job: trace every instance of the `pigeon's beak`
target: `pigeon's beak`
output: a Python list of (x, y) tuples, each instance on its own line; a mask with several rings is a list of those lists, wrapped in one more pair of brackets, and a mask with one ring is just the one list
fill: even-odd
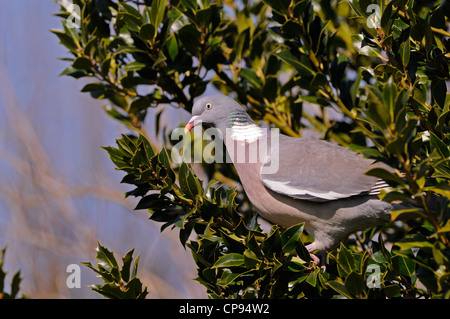
[(189, 121), (187, 125), (185, 126), (184, 130), (185, 134), (186, 134), (196, 125), (198, 116), (193, 116)]

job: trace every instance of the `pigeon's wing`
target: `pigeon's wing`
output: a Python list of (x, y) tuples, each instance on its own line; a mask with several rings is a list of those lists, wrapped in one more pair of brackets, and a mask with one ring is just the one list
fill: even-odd
[(278, 147), (271, 146), (271, 155), (261, 168), (261, 176), (263, 184), (271, 190), (281, 194), (304, 200), (315, 201), (327, 201), (340, 199), (362, 194), (373, 195), (379, 193), (380, 189), (388, 186), (385, 182), (365, 174), (371, 167), (372, 161), (364, 158), (360, 155), (345, 148), (320, 140), (301, 139), (280, 135), (280, 141)]

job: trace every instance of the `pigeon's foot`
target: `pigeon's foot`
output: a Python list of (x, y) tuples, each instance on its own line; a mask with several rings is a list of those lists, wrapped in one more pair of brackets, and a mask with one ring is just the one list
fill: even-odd
[(324, 272), (326, 269), (326, 252), (322, 250), (318, 250), (317, 255), (313, 253), (316, 249), (314, 243), (313, 243), (306, 246), (305, 247), (309, 253), (311, 258), (312, 258), (313, 262), (314, 265), (320, 267)]

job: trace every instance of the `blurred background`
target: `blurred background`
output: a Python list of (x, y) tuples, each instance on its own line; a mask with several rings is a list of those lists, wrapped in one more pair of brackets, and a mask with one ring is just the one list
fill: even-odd
[[(58, 38), (48, 30), (61, 27), (58, 17), (51, 15), (58, 11), (58, 5), (50, 0), (0, 0), (1, 7), (0, 16), (0, 248), (7, 247), (4, 269), (8, 272), (7, 283), (19, 268), (22, 276), (21, 292), (32, 298), (100, 298), (87, 285), (102, 283), (89, 268), (81, 265), (81, 288), (67, 288), (67, 265), (88, 261), (95, 262), (97, 240), (104, 246), (114, 251), (119, 261), (131, 248), (135, 248), (134, 256), (140, 255), (138, 276), (149, 289), (149, 298), (205, 298), (206, 294), (203, 287), (195, 282), (196, 270), (189, 251), (183, 249), (178, 240), (178, 232), (167, 229), (161, 233), (159, 224), (148, 220), (149, 214), (145, 211), (133, 211), (137, 201), (133, 198), (124, 199), (124, 192), (131, 190), (120, 184), (123, 174), (115, 171), (107, 153), (99, 146), (115, 145), (114, 139), (127, 132), (125, 127), (108, 118), (102, 109), (103, 103), (79, 91), (87, 82), (59, 75), (68, 64), (58, 59), (66, 56), (65, 48), (58, 44)], [(162, 119), (168, 128), (183, 124), (190, 116), (180, 109), (176, 112), (163, 112)], [(149, 113), (146, 131), (153, 141), (158, 141), (154, 138), (153, 118)]]

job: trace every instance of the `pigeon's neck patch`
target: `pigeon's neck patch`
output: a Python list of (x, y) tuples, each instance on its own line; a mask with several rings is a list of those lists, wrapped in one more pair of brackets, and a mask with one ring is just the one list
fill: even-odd
[(243, 109), (238, 111), (234, 111), (230, 113), (227, 123), (227, 130), (233, 140), (251, 142), (255, 141), (262, 136), (262, 129), (253, 122), (248, 115)]

